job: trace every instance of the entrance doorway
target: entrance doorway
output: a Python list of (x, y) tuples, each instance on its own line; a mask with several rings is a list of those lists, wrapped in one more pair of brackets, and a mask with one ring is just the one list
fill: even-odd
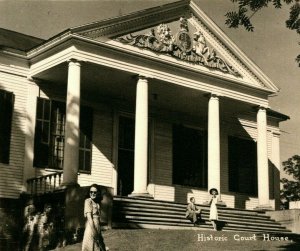
[(133, 192), (134, 172), (134, 142), (135, 126), (135, 122), (134, 118), (121, 116), (119, 118), (119, 127), (118, 150), (118, 195), (122, 196), (126, 196)]

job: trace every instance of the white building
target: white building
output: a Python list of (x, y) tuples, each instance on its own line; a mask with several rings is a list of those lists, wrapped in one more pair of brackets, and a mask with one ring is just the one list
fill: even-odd
[(45, 41), (5, 30), (0, 30), (7, 35), (6, 43), (2, 44), (0, 51), (0, 194), (2, 202), (17, 201), (21, 193), (43, 188), (33, 178), (47, 175), (44, 180), (45, 188), (59, 185), (57, 172), (62, 172), (62, 185), (78, 184), (83, 187), (94, 183), (113, 188), (115, 195), (144, 196), (167, 201), (187, 202), (189, 197), (194, 196), (199, 204), (207, 201), (208, 189), (213, 187), (219, 189), (223, 203), (228, 207), (252, 209), (257, 207), (274, 209), (279, 207), (280, 135), (279, 122), (287, 120), (288, 116), (270, 110), (268, 97), (279, 90), (274, 84), (221, 30), (193, 1), (181, 1), (106, 20), (68, 29)]

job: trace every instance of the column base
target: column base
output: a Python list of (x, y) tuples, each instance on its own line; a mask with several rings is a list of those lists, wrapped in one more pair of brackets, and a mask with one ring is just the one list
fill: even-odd
[(153, 199), (155, 198), (151, 195), (146, 191), (147, 192), (133, 192), (127, 196), (129, 197), (144, 198), (149, 199)]
[(254, 208), (254, 210), (259, 211), (265, 212), (266, 211), (274, 211), (274, 208), (268, 204), (264, 204), (266, 205), (258, 205), (258, 206)]
[(69, 182), (67, 183), (66, 181), (65, 183), (61, 183), (60, 186), (61, 189), (74, 188), (78, 188), (81, 186), (76, 182)]

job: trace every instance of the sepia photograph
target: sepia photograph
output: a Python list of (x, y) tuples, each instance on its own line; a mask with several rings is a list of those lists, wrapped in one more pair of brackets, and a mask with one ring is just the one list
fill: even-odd
[(300, 0), (12, 0), (0, 0), (0, 251), (197, 251), (300, 250), (300, 100)]

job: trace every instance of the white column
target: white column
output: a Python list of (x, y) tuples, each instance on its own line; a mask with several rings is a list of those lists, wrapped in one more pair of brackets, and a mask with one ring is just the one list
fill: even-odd
[(27, 190), (27, 179), (35, 177), (35, 168), (33, 167), (34, 151), (34, 136), (35, 132), (36, 116), (37, 98), (39, 95), (39, 88), (37, 84), (30, 78), (28, 80), (27, 98), (26, 113), (27, 114), (26, 119), (26, 124), (25, 147), (26, 151), (25, 153), (24, 160), (23, 183), (22, 191), (26, 192)]
[(211, 94), (208, 105), (208, 190), (215, 188), (219, 191), (219, 195), (221, 193), (220, 188), (220, 132), (219, 109), (219, 99), (217, 95)]
[(148, 155), (148, 82), (146, 77), (140, 76), (137, 83), (136, 94), (136, 103), (135, 126), (135, 136), (134, 159), (134, 190), (130, 196), (148, 196), (147, 187), (147, 177)]
[(267, 140), (267, 121), (266, 108), (262, 107), (259, 107), (259, 109), (257, 113), (257, 162), (258, 184), (258, 193), (259, 207), (264, 208), (264, 207), (268, 208), (270, 206), (269, 197), (269, 180), (268, 163)]
[(272, 135), (272, 159), (273, 177), (274, 189), (273, 187), (274, 193), (274, 197), (275, 203), (274, 201), (275, 210), (279, 210), (280, 208), (280, 168), (281, 164), (280, 155), (280, 133), (279, 131), (277, 132), (273, 132)]
[(67, 99), (66, 100), (66, 114), (65, 135), (64, 158), (63, 181), (63, 185), (72, 185), (77, 184), (78, 167), (79, 157), (78, 158), (79, 150), (79, 135), (80, 107), (80, 63), (73, 60), (69, 62), (68, 69)]

